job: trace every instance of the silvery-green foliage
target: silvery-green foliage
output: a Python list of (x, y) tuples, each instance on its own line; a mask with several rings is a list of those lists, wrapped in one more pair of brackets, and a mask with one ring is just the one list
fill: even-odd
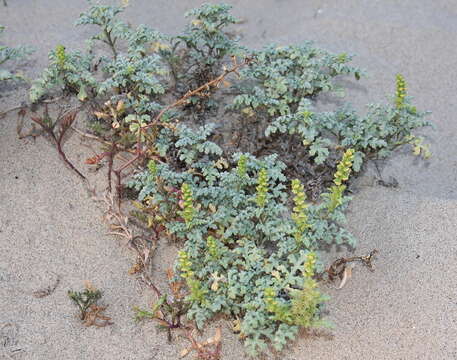
[[(27, 55), (28, 55), (32, 52), (31, 48), (24, 46), (14, 47), (14, 48), (3, 45), (0, 45), (0, 67), (4, 64), (9, 61), (13, 61), (23, 59)], [(11, 80), (23, 80), (23, 77), (19, 74), (15, 74), (5, 69), (0, 69), (0, 81)], [(0, 25), (0, 36), (4, 33), (5, 27)]]
[[(354, 162), (354, 170), (359, 172), (365, 158), (381, 158), (387, 156), (398, 147), (408, 143), (415, 147), (415, 152), (421, 152), (420, 139), (413, 135), (414, 130), (429, 125), (424, 119), (426, 113), (418, 111), (410, 102), (410, 97), (400, 99), (404, 106), (397, 106), (398, 100), (392, 101), (392, 105), (369, 105), (366, 115), (360, 115), (348, 105), (340, 106), (336, 110), (325, 112), (317, 111), (314, 101), (319, 94), (330, 91), (342, 94), (342, 89), (337, 84), (335, 77), (341, 75), (354, 75), (357, 80), (361, 77), (361, 70), (347, 64), (352, 58), (345, 54), (336, 55), (317, 49), (310, 42), (304, 45), (281, 47), (271, 45), (260, 51), (254, 53), (252, 62), (241, 73), (243, 82), (236, 86), (240, 93), (234, 100), (230, 108), (240, 111), (240, 116), (250, 120), (255, 119), (261, 124), (266, 138), (276, 139), (277, 134), (299, 135), (310, 156), (316, 164), (323, 164), (331, 155), (335, 156), (339, 149), (353, 148), (356, 152)], [(398, 86), (405, 86), (404, 78)]]
[(218, 4), (214, 5), (208, 4), (203, 4), (200, 8), (194, 9), (186, 13), (185, 16), (192, 19), (184, 34), (178, 37), (183, 42), (189, 50), (189, 54), (193, 62), (201, 67), (206, 64), (212, 67), (220, 61), (227, 55), (232, 55), (239, 51), (239, 46), (237, 42), (233, 40), (224, 32), (227, 26), (236, 23), (236, 20), (229, 12), (232, 6), (224, 4)]
[[(160, 54), (166, 47), (166, 37), (158, 32), (144, 25), (132, 29), (121, 21), (117, 19), (117, 15), (123, 11), (123, 7), (115, 6), (96, 5), (91, 2), (91, 6), (88, 11), (80, 15), (77, 24), (82, 25), (90, 24), (100, 26), (100, 32), (91, 39), (103, 41), (112, 47), (114, 56), (111, 58), (101, 57), (96, 65), (95, 57), (91, 49), (87, 54), (77, 51), (67, 53), (63, 47), (58, 48), (50, 53), (50, 65), (43, 73), (42, 77), (36, 81), (31, 90), (31, 99), (35, 102), (48, 91), (61, 85), (66, 90), (78, 93), (79, 100), (85, 100), (90, 92), (95, 95), (123, 97), (127, 108), (141, 114), (156, 112), (160, 108), (157, 97), (163, 94), (167, 87), (167, 78), (168, 70)], [(121, 38), (127, 44), (127, 53), (120, 53), (115, 46)], [(100, 78), (96, 68), (102, 69), (102, 81), (96, 81)]]
[(417, 138), (412, 134), (415, 130), (431, 124), (424, 119), (427, 113), (418, 111), (415, 107), (410, 104), (410, 98), (405, 98), (405, 106), (399, 108), (394, 105), (369, 105), (366, 115), (360, 115), (347, 104), (335, 111), (329, 112), (318, 112), (309, 99), (303, 98), (295, 112), (276, 117), (268, 126), (264, 132), (267, 137), (277, 133), (298, 134), (303, 140), (303, 144), (308, 147), (310, 155), (315, 156), (314, 161), (319, 164), (324, 162), (337, 147), (352, 148), (356, 150), (353, 170), (359, 171), (365, 158), (384, 158), (390, 155), (393, 150), (405, 144), (413, 144)]
[(159, 56), (155, 54), (144, 56), (138, 56), (136, 53), (120, 54), (103, 68), (108, 77), (106, 80), (100, 84), (99, 92), (104, 93), (114, 90), (121, 93), (128, 93), (135, 98), (141, 95), (147, 95), (151, 96), (163, 94), (165, 91), (164, 83), (162, 79), (167, 73), (167, 69), (163, 67)]
[(246, 85), (240, 87), (241, 94), (234, 99), (233, 108), (241, 110), (251, 109), (258, 116), (263, 116), (268, 118), (281, 115), (286, 115), (294, 112), (303, 98), (316, 97), (319, 93), (332, 91), (341, 93), (342, 89), (335, 84), (334, 77), (341, 75), (354, 75), (356, 79), (360, 78), (361, 70), (347, 64), (352, 58), (346, 54), (334, 55), (315, 47), (309, 42), (302, 45), (281, 46), (271, 45), (252, 54), (253, 59), (247, 67), (239, 72)]
[(98, 82), (91, 71), (91, 67), (93, 56), (77, 51), (66, 51), (62, 45), (58, 45), (56, 49), (51, 51), (49, 55), (49, 66), (42, 72), (41, 77), (34, 81), (30, 90), (30, 97), (32, 102), (36, 102), (44, 95), (53, 90), (63, 90), (77, 95), (81, 101), (85, 100), (88, 96), (88, 92), (96, 92), (98, 88)]
[(128, 46), (128, 54), (136, 54), (140, 56), (144, 56), (153, 52), (158, 52), (163, 51), (169, 49), (169, 45), (166, 43), (170, 40), (166, 36), (158, 31), (151, 28), (145, 25), (141, 24), (135, 29), (130, 29), (127, 33), (126, 38)]
[(100, 32), (92, 37), (91, 40), (98, 40), (108, 45), (116, 58), (117, 55), (116, 44), (118, 40), (124, 38), (128, 32), (128, 28), (126, 24), (119, 20), (116, 16), (124, 10), (124, 6), (99, 5), (94, 3), (92, 0), (87, 0), (91, 7), (85, 12), (80, 14), (80, 16), (76, 22), (76, 25), (96, 25), (100, 27)]
[[(214, 124), (209, 124), (194, 130), (193, 130), (184, 125), (180, 125), (178, 132), (179, 136), (174, 145), (178, 151), (178, 159), (185, 162), (187, 166), (199, 167), (198, 164), (201, 159), (206, 166), (209, 163), (210, 155), (222, 155), (222, 150), (216, 143), (206, 140), (212, 133), (214, 129)], [(207, 156), (203, 158), (206, 154)]]
[(186, 87), (199, 86), (220, 74), (222, 71), (222, 63), (227, 56), (238, 55), (242, 53), (242, 49), (236, 40), (231, 39), (226, 32), (228, 26), (236, 23), (237, 21), (230, 13), (231, 6), (226, 4), (204, 4), (200, 7), (192, 10), (186, 13), (185, 16), (192, 19), (190, 23), (186, 28), (183, 34), (176, 37), (174, 48), (177, 49), (179, 44), (184, 44), (187, 53), (184, 59), (183, 70), (180, 80), (186, 82)]
[[(209, 125), (194, 130), (180, 125), (178, 138), (167, 149), (170, 154), (175, 146), (178, 150), (178, 157), (185, 163), (185, 167), (175, 170), (167, 164), (155, 163), (134, 178), (129, 185), (139, 190), (139, 201), (147, 199), (150, 207), (156, 209), (159, 217), (168, 220), (162, 224), (175, 238), (185, 241), (183, 249), (189, 257), (200, 290), (204, 292), (204, 301), (192, 301), (188, 315), (201, 328), (210, 319), (220, 312), (241, 319), (241, 328), (247, 351), (253, 355), (265, 350), (268, 343), (280, 350), (287, 341), (295, 337), (299, 326), (279, 321), (265, 306), (264, 291), (272, 287), (280, 296), (280, 301), (287, 305), (291, 301), (288, 289), (299, 289), (304, 285), (303, 269), (308, 253), (327, 243), (353, 243), (353, 237), (339, 225), (345, 220), (343, 212), (348, 199), (344, 198), (343, 204), (332, 213), (328, 213), (324, 198), (321, 204), (309, 205), (308, 216), (310, 225), (298, 243), (295, 236), (297, 230), (289, 209), (289, 181), (283, 173), (286, 166), (273, 155), (260, 159), (248, 154), (235, 154), (232, 159), (221, 159), (221, 149), (209, 139), (214, 127)], [(181, 199), (179, 190), (184, 182), (192, 189), (195, 213), (189, 224), (177, 217)], [(268, 176), (266, 202), (264, 207), (259, 207), (256, 201), (256, 187), (261, 169), (266, 169)], [(242, 156), (246, 160), (244, 173), (240, 173), (235, 165)], [(208, 236), (214, 236), (212, 251), (208, 251)], [(318, 311), (314, 320), (319, 323)]]

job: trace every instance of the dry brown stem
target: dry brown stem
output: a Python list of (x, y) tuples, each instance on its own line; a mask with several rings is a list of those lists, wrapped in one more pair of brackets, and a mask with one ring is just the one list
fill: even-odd
[(368, 255), (362, 256), (357, 256), (346, 258), (342, 257), (334, 261), (320, 276), (322, 278), (327, 275), (328, 280), (332, 282), (339, 277), (340, 283), (337, 288), (339, 289), (343, 288), (347, 281), (352, 275), (352, 267), (348, 265), (354, 262), (362, 262), (363, 265), (369, 267), (370, 271), (374, 271), (374, 267), (372, 262), (374, 258), (379, 251), (374, 248)]
[(195, 351), (196, 355), (195, 359), (202, 360), (219, 360), (221, 357), (222, 344), (221, 341), (222, 333), (220, 328), (217, 328), (214, 336), (209, 338), (203, 342), (199, 342), (194, 336), (194, 330), (185, 330), (185, 336), (190, 343), (190, 346), (186, 348), (181, 351), (180, 356), (182, 358), (188, 355), (190, 352)]

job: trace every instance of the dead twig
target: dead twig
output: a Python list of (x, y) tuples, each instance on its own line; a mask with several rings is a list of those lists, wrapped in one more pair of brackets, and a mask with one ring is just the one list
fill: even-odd
[[(107, 235), (114, 235), (122, 237), (126, 240), (126, 245), (135, 251), (138, 257), (137, 262), (143, 272), (146, 272), (149, 267), (151, 258), (157, 247), (159, 238), (159, 234), (155, 229), (151, 229), (152, 232), (150, 236), (142, 235), (136, 235), (133, 230), (128, 217), (119, 212), (115, 204), (114, 194), (110, 193), (106, 193), (101, 200), (97, 199), (105, 204), (104, 218), (110, 229)], [(150, 280), (147, 274), (143, 278), (146, 283), (153, 288), (159, 297), (161, 296), (160, 292)]]
[(70, 128), (81, 136), (89, 138), (97, 141), (104, 144), (108, 145), (112, 145), (112, 142), (110, 142), (102, 138), (92, 134), (84, 132), (73, 126)]
[(341, 283), (336, 287), (339, 289), (343, 288), (349, 279), (352, 275), (352, 266), (348, 264), (355, 262), (362, 262), (363, 265), (369, 267), (370, 271), (374, 271), (374, 267), (372, 262), (374, 258), (378, 252), (378, 250), (374, 249), (368, 255), (362, 256), (357, 256), (346, 258), (343, 257), (336, 260), (321, 274), (320, 273), (320, 278), (322, 278), (326, 275), (329, 281), (332, 282), (339, 277)]
[[(82, 180), (86, 180), (86, 178), (69, 160), (63, 150), (63, 139), (66, 132), (71, 126), (75, 120), (78, 112), (77, 110), (70, 111), (64, 114), (57, 117), (57, 121), (53, 122), (52, 121), (49, 115), (47, 104), (46, 104), (43, 117), (31, 116), (32, 121), (40, 125), (43, 130), (49, 135), (54, 142), (57, 148), (57, 150), (62, 159)], [(59, 133), (54, 130), (57, 124), (59, 124)]]
[(14, 107), (0, 113), (0, 119), (1, 119), (7, 115), (7, 114), (16, 110), (20, 110), (20, 111), (24, 110), (30, 106), (27, 104), (21, 104), (21, 105)]
[[(2, 112), (0, 112), (0, 119), (7, 115), (9, 113), (16, 110), (21, 110), (29, 108), (35, 104), (30, 104), (23, 102), (22, 101), (21, 105), (16, 106)], [(61, 96), (59, 97), (40, 101), (40, 104), (49, 104), (54, 103), (60, 101), (63, 97)]]
[(113, 322), (111, 322), (111, 318), (103, 314), (103, 313), (107, 308), (109, 306), (99, 306), (94, 304), (90, 306), (88, 311), (86, 312), (83, 324), (87, 327), (93, 326), (100, 327), (105, 327), (113, 324)]
[(190, 352), (195, 351), (196, 353), (196, 359), (201, 360), (219, 360), (221, 357), (222, 344), (221, 341), (222, 333), (220, 328), (217, 328), (214, 336), (209, 338), (202, 342), (197, 341), (193, 335), (194, 331), (192, 330), (185, 330), (185, 336), (190, 343), (190, 346), (186, 348), (181, 351), (180, 356), (182, 358), (188, 355)]
[(25, 116), (27, 112), (26, 108), (22, 108), (18, 111), (17, 116), (17, 122), (16, 131), (19, 139), (23, 139), (28, 137), (32, 137), (34, 141), (37, 137), (41, 136), (44, 133), (44, 129), (37, 129), (34, 122), (31, 124), (31, 128), (28, 132), (24, 133), (23, 134), (24, 120)]

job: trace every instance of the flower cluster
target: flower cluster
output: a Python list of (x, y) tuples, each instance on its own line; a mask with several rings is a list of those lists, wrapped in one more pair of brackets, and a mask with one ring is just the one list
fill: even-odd
[(343, 155), (342, 159), (337, 166), (337, 171), (334, 176), (334, 181), (335, 185), (331, 186), (329, 194), (326, 194), (329, 199), (328, 204), (328, 208), (329, 212), (333, 212), (336, 208), (342, 204), (343, 200), (343, 196), (346, 186), (342, 183), (348, 180), (351, 170), (353, 162), (354, 156), (354, 149), (348, 149)]
[(407, 90), (405, 78), (400, 74), (399, 73), (396, 77), (396, 94), (395, 103), (397, 108), (400, 109), (404, 106), (405, 98), (407, 94)]
[(56, 48), (56, 61), (58, 66), (63, 69), (66, 61), (66, 57), (65, 48), (63, 45), (58, 45)]
[(188, 254), (186, 252), (182, 250), (178, 252), (178, 266), (181, 272), (181, 277), (185, 279), (193, 277), (194, 273), (192, 270), (192, 263), (189, 258)]
[(241, 179), (245, 177), (246, 176), (246, 172), (247, 158), (245, 155), (241, 155), (239, 158), (237, 165), (237, 173), (238, 175)]
[(181, 187), (182, 197), (183, 201), (182, 202), (182, 206), (183, 210), (180, 213), (184, 220), (188, 228), (190, 228), (193, 219), (195, 214), (195, 210), (193, 206), (193, 202), (192, 191), (191, 187), (186, 183), (183, 183)]
[(181, 277), (186, 280), (187, 285), (189, 288), (190, 294), (188, 298), (189, 301), (199, 303), (197, 304), (202, 304), (206, 302), (205, 296), (208, 290), (202, 288), (201, 281), (195, 278), (195, 274), (192, 270), (192, 263), (190, 259), (188, 254), (184, 251), (178, 251), (178, 267), (181, 273)]
[(155, 160), (150, 160), (148, 163), (148, 168), (152, 176), (156, 176), (157, 172), (157, 164)]
[(216, 259), (219, 257), (218, 244), (218, 240), (214, 237), (210, 235), (209, 235), (207, 239), (207, 244), (208, 252), (212, 258)]
[(316, 259), (316, 254), (313, 252), (309, 252), (307, 256), (306, 263), (305, 261), (304, 268), (304, 277), (307, 279), (312, 279), (314, 275), (315, 271)]
[(343, 155), (342, 160), (338, 163), (336, 172), (334, 175), (334, 183), (338, 186), (342, 185), (342, 183), (348, 180), (351, 172), (351, 169), (354, 157), (354, 150), (352, 149), (348, 149)]
[(273, 288), (266, 288), (264, 294), (264, 298), (266, 306), (268, 311), (274, 314), (275, 320), (277, 320), (289, 324), (293, 324), (293, 320), (292, 315), (290, 311), (290, 306), (282, 303), (277, 299), (277, 295)]
[(305, 201), (306, 197), (303, 184), (297, 179), (293, 179), (292, 182), (292, 192), (294, 195), (293, 201), (295, 206), (294, 207), (291, 216), (295, 223), (297, 228), (296, 237), (298, 243), (301, 239), (304, 232), (311, 227), (308, 220), (307, 210), (308, 206)]
[(266, 169), (261, 169), (258, 176), (258, 184), (256, 188), (257, 193), (256, 194), (256, 204), (261, 208), (265, 206), (267, 200), (268, 186), (268, 173)]

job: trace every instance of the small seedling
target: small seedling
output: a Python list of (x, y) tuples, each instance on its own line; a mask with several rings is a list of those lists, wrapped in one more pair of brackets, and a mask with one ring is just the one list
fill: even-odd
[(78, 308), (80, 312), (79, 316), (82, 321), (84, 325), (88, 327), (93, 325), (99, 327), (104, 327), (113, 323), (110, 322), (111, 318), (101, 314), (106, 310), (107, 306), (100, 306), (96, 303), (102, 298), (102, 292), (92, 287), (87, 287), (82, 291), (75, 291), (69, 290), (68, 295), (73, 302)]
[(182, 322), (182, 318), (187, 312), (189, 307), (189, 303), (185, 298), (183, 291), (184, 283), (180, 281), (173, 280), (174, 274), (172, 270), (168, 269), (167, 274), (169, 285), (170, 295), (162, 294), (154, 287), (156, 292), (159, 297), (158, 301), (152, 305), (151, 309), (145, 310), (138, 307), (134, 307), (135, 317), (135, 321), (141, 321), (147, 319), (153, 320), (157, 323), (159, 328), (167, 331), (168, 337), (168, 341), (170, 342), (172, 338), (171, 334), (172, 330), (179, 329), (185, 329), (188, 327)]

